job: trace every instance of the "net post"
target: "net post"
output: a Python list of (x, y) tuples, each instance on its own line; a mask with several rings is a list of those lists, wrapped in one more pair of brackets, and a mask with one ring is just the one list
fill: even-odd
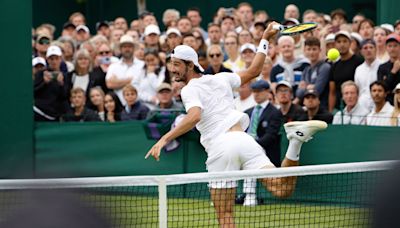
[(167, 228), (167, 190), (165, 177), (159, 177), (158, 182), (159, 203), (159, 227), (162, 228)]

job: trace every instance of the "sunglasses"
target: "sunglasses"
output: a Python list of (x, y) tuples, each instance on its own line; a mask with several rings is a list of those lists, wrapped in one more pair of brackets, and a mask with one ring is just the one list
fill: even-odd
[(213, 58), (216, 57), (218, 58), (222, 55), (220, 53), (216, 54), (210, 54), (209, 57)]
[(100, 51), (99, 54), (102, 55), (107, 55), (111, 52), (109, 51)]
[(41, 39), (37, 42), (42, 45), (50, 44), (50, 40), (48, 39)]
[(224, 44), (228, 46), (231, 45), (236, 45), (236, 43), (232, 42), (227, 42)]

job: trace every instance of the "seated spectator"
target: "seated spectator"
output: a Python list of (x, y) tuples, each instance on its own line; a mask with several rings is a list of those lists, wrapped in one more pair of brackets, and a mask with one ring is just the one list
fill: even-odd
[(310, 89), (305, 92), (304, 97), (304, 105), (306, 109), (306, 111), (301, 119), (302, 120), (319, 120), (324, 121), (329, 124), (330, 123), (332, 123), (333, 117), (333, 115), (325, 109), (320, 107), (320, 104), (319, 95), (315, 89)]
[(161, 33), (159, 28), (157, 25), (151, 24), (145, 28), (144, 35), (144, 43), (146, 48), (150, 48), (155, 49), (158, 51), (160, 50), (159, 38)]
[(240, 55), (242, 60), (244, 61), (245, 65), (245, 69), (247, 69), (251, 64), (256, 54), (256, 48), (254, 44), (250, 43), (244, 43), (240, 48)]
[(69, 109), (65, 115), (63, 115), (62, 120), (66, 122), (80, 122), (97, 121), (101, 121), (101, 120), (98, 115), (94, 111), (90, 109), (85, 106), (86, 101), (86, 97), (85, 92), (82, 88), (78, 87), (74, 88), (70, 91), (70, 102), (72, 107)]
[(183, 109), (183, 105), (182, 104), (175, 101), (173, 97), (173, 92), (172, 87), (170, 84), (166, 83), (162, 83), (157, 89), (157, 97), (158, 103), (157, 108), (162, 109), (179, 109), (179, 110)]
[(114, 92), (111, 91), (107, 93), (104, 98), (105, 116), (105, 121), (108, 122), (113, 122), (120, 121), (121, 119), (121, 114), (123, 107), (118, 97)]
[(51, 36), (45, 33), (41, 34), (38, 34), (34, 47), (35, 47), (35, 51), (34, 55), (39, 57), (46, 58), (47, 49), (48, 49), (52, 40)]
[(392, 114), (391, 123), (392, 126), (400, 126), (400, 82), (396, 87), (394, 91), (394, 109)]
[(378, 59), (380, 63), (384, 63), (388, 61), (389, 59), (390, 58), (386, 49), (386, 44), (385, 46), (386, 39), (389, 34), (388, 30), (387, 30), (382, 27), (376, 27), (374, 31), (374, 33), (373, 40), (374, 40), (376, 44), (377, 54), (377, 59)]
[(227, 36), (224, 40), (224, 48), (227, 54), (228, 58), (223, 64), (225, 65), (223, 66), (231, 70), (236, 73), (245, 69), (245, 64), (242, 60), (239, 54), (238, 41), (236, 37), (231, 36)]
[(107, 87), (105, 78), (109, 67), (113, 62), (118, 62), (118, 58), (117, 58), (112, 55), (112, 51), (110, 45), (108, 44), (102, 44), (97, 48), (96, 62), (98, 62), (98, 66), (94, 68), (93, 69), (92, 74), (97, 86), (100, 86), (105, 93), (107, 93), (110, 89)]
[(285, 81), (282, 81), (278, 82), (275, 89), (276, 93), (276, 97), (279, 109), (281, 112), (283, 116), (283, 122), (285, 123), (293, 121), (297, 121), (302, 120), (305, 111), (303, 109), (300, 105), (292, 103), (292, 96), (293, 96), (291, 84), (289, 82)]
[(182, 36), (180, 32), (177, 28), (171, 27), (173, 28), (169, 28), (166, 32), (166, 41), (168, 48), (168, 53), (170, 53), (174, 48), (182, 43)]
[(194, 33), (187, 33), (183, 35), (182, 40), (182, 44), (185, 45), (192, 47), (197, 53), (198, 51), (200, 47), (199, 47), (195, 37), (193, 34)]
[(207, 51), (209, 66), (204, 72), (205, 76), (207, 74), (211, 74), (213, 75), (217, 73), (224, 72), (233, 72), (229, 69), (224, 67), (223, 64), (223, 54), (222, 49), (220, 45), (212, 44), (214, 45), (210, 45)]
[(32, 59), (32, 75), (34, 80), (34, 76), (40, 71), (44, 71), (46, 68), (46, 66), (47, 64), (45, 59), (41, 57), (36, 57)]
[(243, 29), (243, 30), (239, 32), (238, 42), (239, 46), (241, 46), (245, 44), (246, 43), (252, 43), (253, 39), (252, 35), (250, 31), (246, 29)]
[(371, 96), (373, 100), (375, 107), (367, 116), (366, 119), (366, 125), (373, 126), (391, 126), (391, 119), (394, 108), (393, 107), (390, 103), (386, 101), (386, 97), (388, 93), (387, 87), (385, 83), (381, 81), (374, 81), (370, 86)]
[(102, 91), (101, 87), (94, 87), (90, 89), (89, 95), (92, 106), (93, 107), (89, 107), (96, 112), (101, 120), (101, 121), (105, 121), (105, 117), (104, 100), (105, 95), (103, 89)]
[(366, 116), (370, 111), (366, 108), (360, 105), (359, 98), (359, 89), (356, 83), (352, 81), (347, 81), (342, 84), (341, 89), (342, 93), (342, 97), (346, 105), (342, 111), (338, 111), (335, 115), (333, 120), (333, 124), (352, 125), (358, 125), (365, 124), (365, 120)]
[(126, 102), (126, 104), (121, 114), (121, 120), (123, 121), (138, 120), (142, 120), (146, 119), (149, 109), (148, 107), (140, 102), (138, 98), (138, 94), (137, 89), (133, 86), (129, 84), (125, 86), (124, 85), (123, 91), (122, 89), (124, 99)]
[[(271, 85), (270, 75), (273, 65), (271, 58), (267, 56), (265, 59), (263, 66), (263, 67), (259, 76), (258, 78), (257, 76), (257, 80), (262, 80), (266, 81)], [(275, 89), (273, 88), (271, 87), (271, 89)]]
[(90, 39), (90, 37), (91, 37), (89, 28), (85, 25), (79, 25), (76, 27), (76, 31), (74, 39), (78, 45), (78, 46), (84, 42)]

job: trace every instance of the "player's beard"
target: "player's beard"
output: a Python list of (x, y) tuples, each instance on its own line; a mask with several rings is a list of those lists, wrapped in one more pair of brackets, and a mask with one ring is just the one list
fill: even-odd
[(172, 76), (176, 77), (175, 78), (175, 81), (178, 82), (182, 82), (186, 83), (187, 81), (187, 76), (186, 76), (188, 72), (188, 68), (185, 64), (185, 71), (183, 73), (177, 72), (171, 72)]

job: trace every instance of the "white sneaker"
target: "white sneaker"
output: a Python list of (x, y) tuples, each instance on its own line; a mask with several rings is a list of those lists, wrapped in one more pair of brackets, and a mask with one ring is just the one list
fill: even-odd
[(246, 196), (244, 200), (243, 206), (255, 206), (257, 205), (257, 201), (256, 194), (246, 194)]
[(312, 136), (317, 132), (326, 129), (328, 125), (327, 124), (326, 122), (317, 120), (311, 120), (309, 121), (295, 121), (284, 124), (285, 132), (286, 130), (288, 140), (290, 140), (294, 138), (297, 139), (302, 142), (306, 142), (312, 139)]

